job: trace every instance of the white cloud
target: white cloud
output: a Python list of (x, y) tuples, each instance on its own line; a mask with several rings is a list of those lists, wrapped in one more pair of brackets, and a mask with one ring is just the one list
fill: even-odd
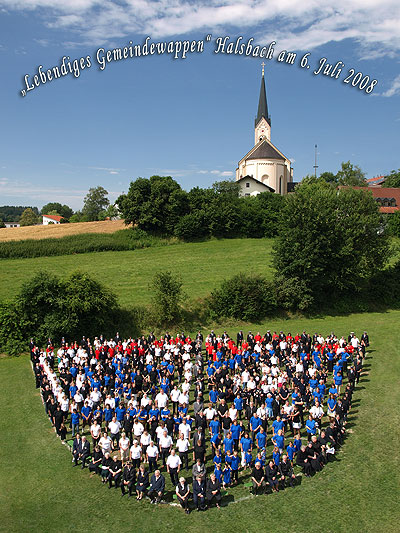
[[(351, 39), (356, 42), (362, 59), (392, 56), (400, 50), (400, 2), (393, 0), (329, 0), (322, 2), (318, 0), (281, 0), (277, 3), (270, 0), (194, 0), (190, 2), (180, 0), (0, 0), (0, 6), (9, 10), (33, 10), (47, 7), (45, 22), (49, 28), (70, 28), (78, 38), (68, 44), (103, 44), (116, 39), (121, 40), (135, 34), (149, 35), (158, 39), (195, 32), (213, 33), (214, 36), (253, 30), (255, 39), (262, 44), (276, 39), (278, 46), (290, 50), (311, 50), (330, 42)], [(260, 31), (264, 27), (272, 30)]]
[(110, 174), (115, 175), (120, 173), (118, 172), (123, 172), (126, 170), (124, 169), (117, 168), (99, 167), (88, 167), (89, 169), (96, 170), (104, 171), (109, 173)]
[(390, 97), (397, 95), (400, 95), (400, 75), (398, 75), (392, 82), (390, 87), (384, 92), (380, 94), (377, 94), (377, 96)]

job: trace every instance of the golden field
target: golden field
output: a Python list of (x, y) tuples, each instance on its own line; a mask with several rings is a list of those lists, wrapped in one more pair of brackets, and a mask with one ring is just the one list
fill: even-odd
[(14, 228), (0, 228), (0, 241), (11, 241), (29, 239), (59, 238), (71, 235), (89, 233), (112, 233), (127, 227), (122, 219), (113, 221), (107, 220), (105, 221), (86, 222), (76, 223), (71, 223), (56, 225), (56, 224), (33, 226), (29, 226)]

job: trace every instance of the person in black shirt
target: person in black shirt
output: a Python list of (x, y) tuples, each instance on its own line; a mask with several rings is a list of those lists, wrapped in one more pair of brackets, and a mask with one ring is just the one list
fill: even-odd
[(307, 477), (311, 477), (312, 470), (308, 457), (308, 453), (306, 450), (306, 446), (302, 445), (296, 456), (296, 463), (297, 465), (302, 467), (304, 473)]
[(101, 465), (103, 457), (103, 455), (99, 447), (99, 446), (96, 445), (93, 452), (91, 462), (90, 460), (89, 467), (88, 467), (90, 472), (96, 474), (100, 473)]
[(216, 506), (219, 510), (221, 501), (221, 488), (220, 481), (216, 479), (215, 473), (212, 473), (207, 481), (206, 486), (206, 497), (209, 508), (214, 498), (216, 502)]
[(271, 459), (266, 467), (266, 478), (268, 483), (274, 492), (278, 492), (279, 488), (278, 489), (279, 479), (279, 473), (278, 466)]
[(189, 514), (189, 502), (190, 490), (189, 486), (184, 477), (181, 477), (177, 486), (176, 487), (176, 493), (179, 504), (180, 503), (186, 514)]
[(128, 461), (125, 466), (123, 470), (122, 476), (121, 487), (122, 496), (124, 496), (126, 492), (126, 489), (128, 489), (129, 497), (131, 497), (133, 488), (136, 482), (136, 471), (133, 467), (131, 461)]
[(294, 485), (296, 477), (294, 474), (293, 469), (289, 460), (288, 459), (287, 455), (283, 455), (279, 465), (279, 471), (281, 484), (281, 488), (284, 489), (286, 480), (288, 480), (291, 487), (294, 487)]
[(117, 455), (115, 455), (114, 458), (113, 462), (110, 464), (109, 469), (109, 473), (108, 478), (109, 488), (113, 487), (112, 486), (113, 481), (115, 485), (115, 488), (118, 488), (119, 482), (121, 478), (122, 472), (122, 462), (119, 460)]
[(265, 477), (263, 469), (261, 467), (261, 463), (257, 462), (256, 462), (254, 467), (252, 471), (252, 477), (251, 477), (253, 485), (253, 492), (256, 496), (257, 495), (259, 490), (262, 492), (266, 491), (265, 490)]
[(137, 496), (137, 500), (141, 500), (143, 497), (144, 492), (146, 491), (149, 486), (149, 477), (148, 473), (145, 469), (144, 465), (142, 464), (139, 469), (137, 477), (136, 490)]

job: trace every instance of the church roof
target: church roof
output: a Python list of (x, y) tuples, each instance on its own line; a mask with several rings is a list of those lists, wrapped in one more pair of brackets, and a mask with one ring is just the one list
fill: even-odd
[(267, 140), (263, 140), (259, 146), (251, 153), (249, 157), (246, 157), (246, 160), (257, 159), (274, 159), (285, 160), (281, 153), (270, 144)]
[(255, 126), (257, 126), (258, 122), (264, 117), (271, 126), (271, 120), (268, 114), (268, 108), (266, 94), (264, 75), (264, 73), (263, 73), (261, 81), (258, 109), (257, 115), (255, 121)]

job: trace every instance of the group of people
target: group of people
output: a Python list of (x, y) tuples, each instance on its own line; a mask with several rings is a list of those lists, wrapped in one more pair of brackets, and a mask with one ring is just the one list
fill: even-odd
[[(50, 338), (42, 350), (31, 339), (30, 350), (37, 387), (41, 389), (45, 409), (58, 435), (65, 441), (71, 432), (73, 464), (99, 475), (103, 483), (141, 501), (146, 493), (154, 504), (163, 501), (166, 490), (166, 477), (160, 470), (169, 475), (176, 499), (188, 514), (190, 497), (201, 511), (213, 503), (220, 508), (222, 491), (248, 478), (255, 495), (269, 487), (275, 492), (296, 482), (294, 468), (299, 465), (307, 477), (319, 471), (342, 444), (353, 392), (359, 380), (369, 339), (366, 332), (359, 338), (352, 331), (347, 338), (328, 335), (300, 333), (296, 335), (268, 331), (265, 335), (239, 332), (234, 340), (225, 331), (221, 336), (212, 331), (204, 338), (200, 331), (194, 339), (183, 334), (173, 337), (168, 333), (158, 339), (152, 334), (138, 338), (121, 339), (118, 332), (113, 340), (97, 337), (93, 340), (83, 337), (80, 342), (69, 343), (63, 338), (57, 350)], [(181, 472), (191, 469), (191, 483)]]

